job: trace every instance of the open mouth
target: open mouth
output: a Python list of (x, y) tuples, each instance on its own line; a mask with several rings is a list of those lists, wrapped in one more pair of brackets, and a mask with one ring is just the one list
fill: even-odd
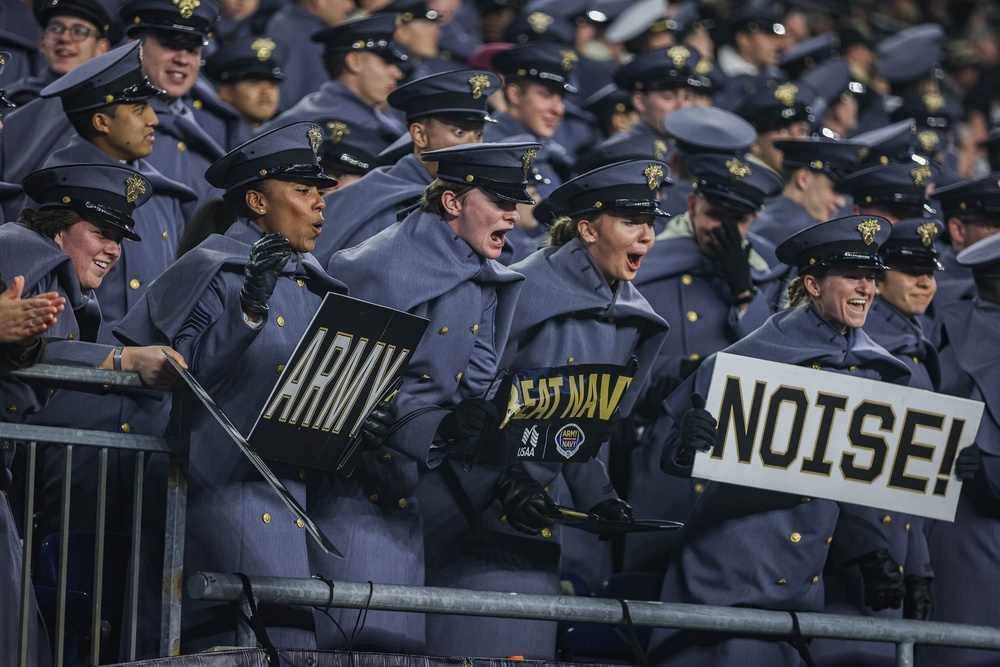
[(639, 270), (643, 254), (639, 253), (630, 253), (626, 255), (628, 268), (632, 271), (635, 272)]
[(101, 269), (105, 271), (109, 269), (110, 263), (97, 260), (93, 260), (93, 263), (96, 265)]
[(323, 219), (312, 224), (312, 227), (317, 235), (321, 234), (324, 223)]
[(856, 312), (864, 312), (868, 302), (867, 299), (856, 298), (848, 300), (848, 306)]
[(502, 249), (505, 243), (505, 237), (508, 230), (499, 230), (490, 234), (490, 243), (495, 247)]
[(185, 73), (174, 71), (168, 71), (165, 73), (167, 78), (171, 83), (178, 84), (182, 84), (186, 81), (187, 77)]

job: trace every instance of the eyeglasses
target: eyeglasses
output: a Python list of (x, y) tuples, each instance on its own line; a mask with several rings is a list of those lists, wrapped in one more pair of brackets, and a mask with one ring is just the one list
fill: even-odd
[(65, 32), (69, 32), (72, 40), (75, 42), (81, 42), (92, 36), (99, 37), (99, 33), (95, 30), (82, 25), (76, 24), (71, 26), (67, 26), (57, 23), (52, 23), (45, 27), (44, 33), (49, 36), (56, 38), (60, 38)]

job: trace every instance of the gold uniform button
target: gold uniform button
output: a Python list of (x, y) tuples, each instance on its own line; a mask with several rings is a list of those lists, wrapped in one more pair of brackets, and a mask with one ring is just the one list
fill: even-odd
[(75, 334), (77, 333), (70, 333), (68, 337), (69, 340), (75, 340), (77, 335)]
[(423, 374), (421, 377), (422, 380), (430, 380), (431, 378), (432, 377), (426, 374)]
[(906, 523), (904, 527), (905, 532), (909, 532), (911, 528), (911, 524), (910, 523)]
[(797, 532), (793, 532), (790, 536), (790, 541), (794, 543), (796, 543), (800, 542), (802, 538), (801, 534)]
[(283, 371), (285, 367), (285, 365), (283, 364), (281, 364), (277, 366), (276, 371), (280, 375)]
[(812, 578), (812, 583), (814, 584), (818, 583), (819, 579), (819, 576), (817, 575)]
[(121, 424), (121, 431), (125, 433), (129, 433), (131, 429), (130, 424), (126, 423)]
[(440, 335), (444, 335), (448, 333), (449, 329), (447, 326), (440, 328), (439, 333)]
[(283, 327), (285, 323), (285, 319), (281, 316), (276, 317), (276, 322), (279, 327)]
[(548, 528), (543, 528), (541, 531), (541, 536), (544, 538), (550, 538), (552, 535), (552, 531)]
[(378, 494), (374, 493), (369, 496), (369, 500), (373, 503), (377, 503), (379, 498)]
[(183, 152), (187, 149), (185, 142), (181, 141), (177, 143), (177, 149), (179, 152)]
[(405, 508), (407, 505), (407, 501), (405, 498), (401, 498), (398, 500), (398, 504), (400, 508)]
[(139, 280), (133, 278), (129, 283), (129, 285), (131, 289), (136, 290), (141, 286), (141, 284)]
[(5, 452), (9, 451), (10, 447), (10, 443), (8, 442), (4, 442), (0, 448), (4, 452)]
[(392, 460), (392, 456), (390, 453), (387, 453), (383, 454), (382, 459), (383, 461), (388, 462)]
[(818, 364), (812, 364), (812, 369), (816, 370), (820, 370), (821, 368), (822, 367)]
[(834, 537), (830, 536), (826, 539), (826, 544), (831, 544), (833, 540), (833, 538)]
[(195, 109), (199, 109), (199, 110), (203, 108), (203, 102), (200, 100), (195, 99), (192, 103), (192, 105)]
[(920, 359), (916, 356), (913, 356), (912, 358), (915, 364), (919, 364), (920, 363)]
[(567, 364), (570, 364), (574, 363), (575, 359), (575, 357), (572, 357), (572, 356), (567, 359)]
[(17, 412), (17, 408), (18, 409), (16, 405), (12, 405), (7, 408), (7, 412), (12, 414)]
[(297, 518), (299, 519), (296, 519), (296, 525), (299, 529), (304, 528), (304, 522), (301, 518)]
[(699, 494), (703, 492), (705, 487), (704, 484), (699, 482), (700, 483), (696, 483), (694, 488), (695, 492)]
[(849, 367), (849, 372), (854, 373), (856, 370), (856, 366), (853, 366), (853, 365)]
[(168, 232), (164, 231), (161, 235), (162, 239), (166, 240), (168, 237)]
[(682, 274), (681, 280), (682, 284), (687, 286), (692, 284), (693, 280), (692, 276), (688, 274), (684, 274), (683, 276)]
[(268, 513), (264, 513), (262, 516), (262, 522), (266, 524), (270, 523), (271, 519), (271, 515)]
[(899, 565), (899, 572), (902, 573), (904, 572), (904, 567), (903, 565)]
[(777, 585), (783, 585), (787, 584), (787, 579), (783, 577), (779, 578), (776, 582)]
[(456, 374), (455, 378), (456, 382), (460, 382), (463, 376), (463, 372), (460, 372)]
[(697, 361), (700, 359), (700, 355), (696, 353), (693, 353), (688, 356), (689, 360), (693, 361)]
[(696, 322), (698, 319), (698, 314), (693, 311), (689, 311), (686, 313), (686, 317), (689, 322)]
[(297, 282), (298, 286), (303, 287), (305, 286), (305, 281), (302, 279), (296, 279), (296, 284)]
[(885, 515), (881, 520), (882, 524), (887, 524), (891, 522), (891, 516), (889, 515)]
[(479, 326), (478, 322), (477, 324), (472, 325), (471, 331), (474, 335), (478, 334)]
[(615, 319), (614, 317), (609, 317), (608, 316), (607, 321), (610, 324), (614, 324), (616, 320)]
[(299, 469), (298, 474), (299, 479), (301, 480), (305, 480), (306, 476), (306, 470), (304, 469)]
[(507, 519), (506, 515), (502, 515), (499, 520), (502, 523), (507, 523)]
[(810, 497), (803, 496), (802, 498), (801, 496), (801, 502), (806, 503), (811, 502), (812, 498)]

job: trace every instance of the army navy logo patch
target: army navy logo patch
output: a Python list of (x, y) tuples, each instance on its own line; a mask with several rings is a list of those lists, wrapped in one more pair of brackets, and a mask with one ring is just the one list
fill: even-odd
[(866, 245), (870, 245), (875, 241), (875, 236), (881, 229), (879, 223), (873, 218), (864, 219), (858, 226), (857, 230), (861, 233), (862, 239)]
[(561, 428), (555, 435), (554, 440), (558, 453), (568, 459), (572, 458), (581, 447), (585, 441), (585, 435), (578, 425), (570, 423)]

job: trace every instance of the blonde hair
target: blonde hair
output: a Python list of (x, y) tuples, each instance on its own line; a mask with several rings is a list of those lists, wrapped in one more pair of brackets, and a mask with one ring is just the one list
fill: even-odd
[(549, 246), (561, 246), (580, 236), (577, 227), (577, 221), (567, 216), (560, 216), (550, 226), (547, 244)]
[(801, 274), (797, 276), (788, 283), (787, 290), (785, 308), (792, 308), (807, 305), (812, 297), (806, 289), (804, 285), (803, 275), (812, 275), (815, 279), (820, 279), (826, 276), (830, 270), (826, 267), (822, 266), (811, 270), (806, 274)]

